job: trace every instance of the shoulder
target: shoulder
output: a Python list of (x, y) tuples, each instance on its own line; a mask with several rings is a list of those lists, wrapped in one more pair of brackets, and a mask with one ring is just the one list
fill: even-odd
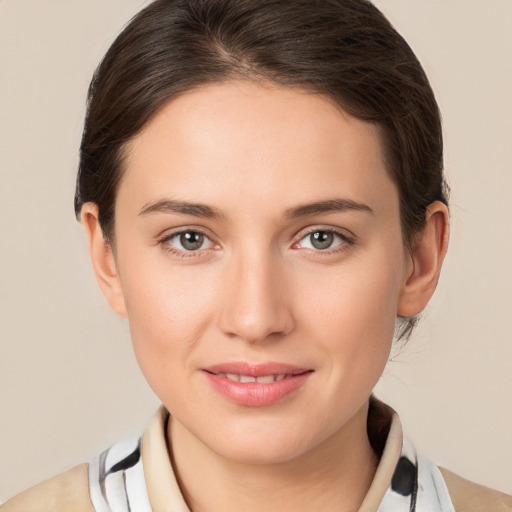
[(94, 512), (94, 508), (90, 500), (89, 493), (88, 464), (81, 464), (65, 472), (55, 476), (19, 494), (0, 506), (0, 512), (68, 512), (72, 510), (74, 512)]
[[(112, 510), (125, 511), (134, 510), (148, 512), (152, 510), (147, 492), (143, 458), (148, 459), (148, 466), (157, 481), (161, 481), (162, 465), (155, 464), (153, 459), (168, 457), (165, 436), (165, 427), (169, 414), (162, 405), (157, 411), (143, 437), (120, 440), (92, 459), (90, 463), (84, 463), (51, 478), (13, 497), (0, 507), (0, 512), (93, 512), (97, 510)], [(146, 453), (142, 453), (142, 438), (146, 438), (145, 447)], [(172, 474), (171, 465), (168, 461), (168, 473)], [(173, 488), (179, 489), (176, 483)]]
[(440, 467), (440, 470), (447, 487), (454, 506), (457, 512), (512, 512), (512, 496), (500, 492), (472, 482), (463, 478), (444, 468)]

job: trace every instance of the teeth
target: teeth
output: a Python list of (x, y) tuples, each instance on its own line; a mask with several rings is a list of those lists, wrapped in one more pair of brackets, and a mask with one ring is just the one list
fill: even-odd
[(243, 383), (256, 382), (256, 377), (253, 377), (244, 375), (240, 375), (240, 382)]
[(292, 375), (287, 375), (283, 374), (279, 375), (268, 375), (256, 377), (245, 375), (234, 374), (228, 373), (218, 373), (217, 376), (229, 379), (236, 382), (247, 383), (251, 383), (255, 382), (262, 383), (271, 383), (276, 381), (280, 381)]
[(273, 375), (267, 375), (269, 376), (265, 376), (257, 377), (256, 380), (257, 382), (262, 383), (270, 383), (275, 381), (275, 376)]

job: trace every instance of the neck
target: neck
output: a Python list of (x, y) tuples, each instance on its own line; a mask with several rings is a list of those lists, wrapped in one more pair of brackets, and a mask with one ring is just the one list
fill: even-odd
[(366, 403), (344, 427), (306, 453), (285, 462), (262, 464), (250, 464), (228, 459), (212, 451), (176, 420), (169, 421), (168, 437), (177, 478), (186, 501), (192, 512), (227, 512), (243, 510), (247, 512), (274, 511), (321, 510), (327, 512), (356, 512), (363, 500), (374, 476), (377, 464), (377, 458), (370, 445), (366, 431), (368, 404)]

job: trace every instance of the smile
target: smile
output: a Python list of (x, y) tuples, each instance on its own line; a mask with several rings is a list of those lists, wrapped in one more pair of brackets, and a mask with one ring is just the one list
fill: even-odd
[(270, 383), (283, 380), (283, 379), (291, 377), (298, 374), (290, 374), (268, 375), (260, 376), (256, 377), (248, 375), (244, 375), (231, 373), (219, 373), (214, 375), (218, 376), (216, 377), (226, 378), (232, 381), (244, 383), (250, 383), (254, 382), (263, 383)]
[(212, 388), (222, 396), (231, 402), (248, 407), (261, 407), (271, 405), (298, 391), (303, 387), (314, 372), (313, 370), (280, 363), (271, 363), (260, 365), (252, 365), (245, 363), (227, 363), (203, 369), (203, 372)]

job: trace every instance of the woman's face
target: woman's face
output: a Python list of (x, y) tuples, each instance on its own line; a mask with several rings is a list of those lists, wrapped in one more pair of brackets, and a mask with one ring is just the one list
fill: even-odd
[(136, 356), (148, 382), (171, 413), (175, 422), (218, 454), (242, 461), (285, 461), (304, 454), (349, 428), (355, 417), (363, 423), (368, 397), (381, 374), (389, 354), (400, 297), (411, 266), (402, 242), (397, 189), (386, 172), (377, 129), (338, 110), (323, 97), (292, 89), (239, 81), (201, 87), (170, 101), (127, 147), (126, 171), (119, 188), (115, 212), (116, 262)]

